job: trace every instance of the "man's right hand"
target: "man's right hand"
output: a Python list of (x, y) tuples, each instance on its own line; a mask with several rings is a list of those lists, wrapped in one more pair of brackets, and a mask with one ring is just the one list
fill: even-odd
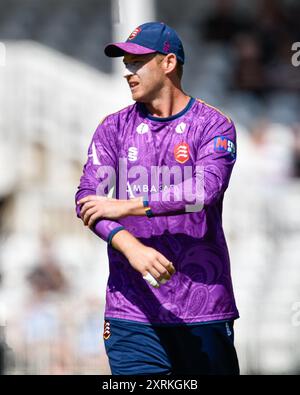
[(143, 244), (130, 233), (125, 230), (121, 230), (114, 235), (112, 241), (112, 246), (124, 254), (133, 268), (145, 276), (149, 273), (159, 282), (163, 280), (169, 280), (175, 272), (175, 269), (173, 265), (163, 254), (151, 247), (146, 246)]

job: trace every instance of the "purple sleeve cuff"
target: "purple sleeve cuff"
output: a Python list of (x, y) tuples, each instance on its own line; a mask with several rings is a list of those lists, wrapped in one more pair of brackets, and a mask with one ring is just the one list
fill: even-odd
[(122, 226), (120, 226), (116, 228), (111, 231), (108, 237), (108, 244), (111, 245), (112, 240), (115, 234), (119, 232), (120, 231), (126, 229)]
[(98, 221), (94, 227), (93, 232), (102, 239), (107, 242), (110, 243), (114, 234), (118, 231), (124, 229), (126, 229), (117, 222), (109, 220), (103, 219), (102, 219)]
[[(96, 223), (93, 229), (93, 232), (99, 237), (105, 241), (109, 243), (111, 242), (113, 236), (120, 230), (125, 229), (125, 228), (115, 221), (104, 219), (102, 219), (97, 222)], [(94, 191), (84, 191), (76, 194), (76, 213), (78, 218), (80, 218), (80, 214), (81, 206), (77, 204), (77, 201), (86, 196), (90, 194)], [(111, 233), (114, 232), (116, 233)]]

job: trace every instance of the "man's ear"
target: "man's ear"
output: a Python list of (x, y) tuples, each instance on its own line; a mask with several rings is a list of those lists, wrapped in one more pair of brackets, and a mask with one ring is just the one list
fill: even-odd
[(166, 55), (163, 62), (163, 66), (166, 74), (169, 74), (175, 70), (177, 65), (177, 59), (175, 54), (171, 53), (167, 55)]

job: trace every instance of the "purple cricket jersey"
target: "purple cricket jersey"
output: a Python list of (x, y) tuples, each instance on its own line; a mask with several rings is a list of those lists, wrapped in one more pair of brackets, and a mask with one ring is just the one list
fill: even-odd
[[(89, 148), (88, 156), (76, 195), (76, 201), (88, 195), (106, 194), (115, 181), (116, 198), (125, 199), (142, 195), (150, 208), (148, 216), (130, 216), (117, 221), (104, 219), (97, 222), (93, 230), (99, 237), (108, 242), (109, 276), (106, 293), (105, 317), (123, 319), (139, 322), (165, 324), (196, 323), (239, 318), (234, 298), (228, 251), (222, 225), (222, 203), (236, 157), (236, 134), (233, 122), (219, 111), (200, 100), (191, 98), (185, 109), (176, 115), (166, 118), (151, 117), (142, 103), (135, 103), (105, 118), (96, 130)], [(154, 288), (146, 282), (138, 272), (133, 269), (124, 255), (109, 245), (113, 235), (124, 228), (146, 245), (155, 248), (174, 264), (176, 272), (168, 282), (158, 288)], [(170, 169), (169, 185), (157, 169)], [(202, 211), (190, 209), (198, 206), (197, 196), (201, 196)], [(77, 204), (76, 210), (79, 217), (80, 208)]]

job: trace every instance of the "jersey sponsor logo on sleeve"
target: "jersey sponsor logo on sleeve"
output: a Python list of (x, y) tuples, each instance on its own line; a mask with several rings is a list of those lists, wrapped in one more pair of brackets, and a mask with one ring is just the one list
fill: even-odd
[(189, 152), (189, 147), (187, 143), (183, 142), (178, 144), (177, 144), (174, 149), (174, 156), (176, 161), (182, 164), (188, 161), (190, 157)]
[(132, 40), (133, 39), (141, 32), (141, 28), (140, 27), (136, 27), (138, 28), (134, 29), (134, 31), (129, 35), (128, 40)]
[(232, 157), (235, 157), (236, 153), (236, 150), (235, 145), (231, 140), (226, 137), (222, 136), (218, 136), (214, 138), (214, 151), (218, 153), (222, 153), (226, 152), (230, 153)]

